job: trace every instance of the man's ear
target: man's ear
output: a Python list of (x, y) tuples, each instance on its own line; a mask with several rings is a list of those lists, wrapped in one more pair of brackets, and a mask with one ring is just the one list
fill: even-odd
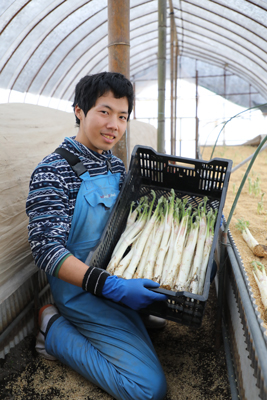
[(76, 105), (75, 108), (75, 116), (80, 120), (81, 120), (83, 112), (81, 108), (80, 109), (78, 105)]

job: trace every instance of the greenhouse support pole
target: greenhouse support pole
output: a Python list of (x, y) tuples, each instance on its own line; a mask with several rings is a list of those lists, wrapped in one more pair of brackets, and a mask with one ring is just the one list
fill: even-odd
[[(226, 68), (224, 68), (224, 114), (225, 116), (225, 112), (226, 108), (225, 106), (226, 94)], [(226, 130), (224, 125), (223, 134), (223, 146), (227, 145), (226, 144), (225, 138), (226, 136), (226, 132), (225, 132)]]
[(176, 145), (177, 139), (176, 134), (177, 130), (176, 126), (177, 122), (177, 79), (178, 57), (178, 40), (175, 21), (175, 15), (172, 0), (169, 0), (170, 16), (170, 25), (171, 29), (170, 34), (171, 39), (170, 42), (170, 52), (171, 56), (170, 67), (170, 74), (171, 96), (171, 104), (170, 102), (171, 114), (170, 119), (171, 123), (170, 128), (171, 126), (171, 154), (176, 156)]
[[(133, 108), (133, 119), (136, 119), (136, 99), (134, 95)], [(134, 77), (133, 78), (133, 85), (134, 93), (136, 93), (136, 83)]]
[(157, 142), (157, 150), (161, 153), (165, 153), (165, 95), (166, 73), (166, 0), (158, 0), (158, 119)]
[(178, 70), (178, 53), (179, 55), (178, 46), (178, 41), (176, 38), (175, 45), (175, 92), (174, 111), (174, 134), (175, 150), (174, 155), (176, 155), (177, 149), (177, 88)]
[(170, 96), (170, 124), (171, 144), (170, 142), (171, 148), (171, 154), (175, 156), (175, 148), (174, 127), (174, 13), (172, 8), (171, 7), (170, 14)]
[(198, 102), (199, 98), (198, 93), (198, 70), (196, 70), (196, 79), (195, 83), (196, 87), (196, 114), (195, 118), (196, 124), (195, 130), (196, 128), (195, 139), (195, 158), (198, 159), (199, 157), (198, 147), (199, 137), (199, 127), (198, 110)]
[[(129, 79), (130, 71), (130, 4), (129, 0), (108, 0), (108, 49), (109, 71), (112, 72), (118, 72), (124, 75)], [(123, 161), (126, 168), (128, 168), (129, 154), (130, 148), (129, 143), (130, 141), (129, 126), (128, 122), (127, 130), (122, 138), (114, 147), (112, 151), (114, 155), (118, 157)]]

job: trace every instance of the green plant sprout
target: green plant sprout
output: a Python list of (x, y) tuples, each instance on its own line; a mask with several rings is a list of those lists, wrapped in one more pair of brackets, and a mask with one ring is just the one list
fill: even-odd
[(260, 179), (261, 178), (257, 177), (254, 183), (254, 192), (255, 196), (257, 196), (261, 193), (260, 184)]
[(234, 182), (233, 185), (233, 195), (235, 195), (236, 184)]
[(259, 203), (258, 201), (257, 210), (257, 214), (262, 214), (263, 212), (263, 197), (265, 193), (266, 192), (262, 192), (261, 197), (261, 199)]
[(244, 218), (241, 218), (237, 220), (236, 227), (238, 230), (242, 231), (249, 227), (250, 224), (248, 220), (244, 220)]
[(249, 176), (248, 179), (249, 189), (249, 193), (250, 195), (254, 194), (257, 198), (261, 192), (260, 185), (260, 178), (258, 175), (253, 183), (252, 180)]
[(252, 188), (253, 184), (252, 186), (252, 182), (251, 177), (248, 177), (249, 190), (249, 194), (251, 195), (253, 191)]

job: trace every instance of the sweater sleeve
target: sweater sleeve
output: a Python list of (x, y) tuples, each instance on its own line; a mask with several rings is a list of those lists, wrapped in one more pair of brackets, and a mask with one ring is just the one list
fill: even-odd
[(28, 197), (26, 203), (26, 212), (29, 218), (28, 231), (28, 239), (36, 265), (49, 274), (54, 275), (57, 267), (70, 253), (65, 247), (69, 235), (71, 216), (70, 218), (69, 199), (70, 194), (67, 186), (62, 177), (55, 167), (45, 163), (39, 165), (32, 174)]

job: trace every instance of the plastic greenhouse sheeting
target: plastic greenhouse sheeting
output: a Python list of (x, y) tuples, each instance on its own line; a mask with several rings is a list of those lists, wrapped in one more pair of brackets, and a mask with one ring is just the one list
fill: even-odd
[[(39, 0), (10, 0), (0, 4), (0, 89), (12, 90), (25, 93), (25, 102), (31, 93), (46, 98), (52, 97), (63, 100), (71, 100), (73, 96), (74, 84), (79, 78), (88, 73), (94, 73), (108, 69), (108, 0), (74, 1), (48, 0), (44, 2)], [(267, 20), (266, 16), (267, 6), (266, 1), (224, 0), (218, 1), (204, 0), (200, 2), (196, 0), (172, 0), (167, 2), (167, 66), (170, 59), (170, 4), (173, 8), (177, 41), (179, 51), (180, 77), (191, 78), (195, 75), (196, 64), (199, 69), (199, 84), (225, 96), (245, 107), (266, 102), (267, 95)], [(133, 81), (157, 79), (158, 11), (158, 2), (154, 0), (130, 0), (130, 74)], [(215, 78), (225, 73), (233, 78), (227, 82), (226, 89), (224, 79)]]

